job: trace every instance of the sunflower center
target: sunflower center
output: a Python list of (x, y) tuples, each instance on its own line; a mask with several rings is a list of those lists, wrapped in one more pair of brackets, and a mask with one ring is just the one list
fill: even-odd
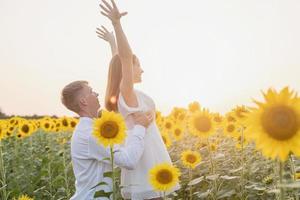
[(171, 128), (171, 123), (167, 122), (165, 126), (168, 130), (169, 129)]
[(227, 117), (228, 122), (235, 122), (236, 120), (234, 117), (230, 116)]
[(227, 131), (229, 132), (233, 132), (235, 130), (235, 126), (231, 124), (227, 126)]
[(172, 174), (169, 170), (165, 169), (163, 169), (159, 171), (156, 176), (157, 181), (161, 184), (167, 184), (171, 182), (172, 182), (173, 178)]
[(23, 125), (21, 130), (25, 133), (28, 133), (29, 131), (29, 126), (25, 124), (26, 125)]
[(215, 117), (214, 118), (215, 122), (219, 122), (218, 123), (222, 122), (222, 121), (221, 117), (217, 116)]
[(118, 134), (119, 128), (117, 124), (114, 122), (112, 121), (108, 121), (104, 123), (101, 127), (101, 135), (105, 138), (113, 138)]
[(76, 126), (76, 122), (72, 121), (71, 123), (71, 127), (74, 128)]
[(68, 121), (65, 119), (64, 118), (62, 122), (63, 126), (68, 126)]
[(196, 161), (196, 157), (194, 155), (190, 154), (189, 153), (186, 157), (186, 161), (190, 163), (195, 163)]
[(50, 126), (47, 122), (45, 125), (45, 129), (46, 127), (48, 129)]
[(207, 132), (211, 129), (212, 125), (211, 127), (211, 123), (210, 119), (204, 116), (198, 116), (200, 117), (196, 117), (194, 120), (194, 125), (197, 130), (203, 132)]
[(297, 132), (299, 128), (299, 124), (296, 113), (292, 109), (287, 106), (281, 106), (283, 105), (279, 106), (272, 107), (268, 109), (263, 113), (262, 118), (262, 125), (265, 131), (273, 138), (279, 140), (287, 140), (293, 137)]
[(176, 129), (175, 132), (176, 137), (177, 136), (181, 135), (181, 130), (180, 129)]
[(236, 114), (239, 118), (243, 118), (246, 116), (243, 114), (247, 112), (243, 110), (238, 110), (237, 109)]

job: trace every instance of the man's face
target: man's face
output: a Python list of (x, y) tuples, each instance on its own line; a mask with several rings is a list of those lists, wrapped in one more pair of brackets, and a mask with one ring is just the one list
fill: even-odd
[(100, 104), (98, 98), (98, 93), (94, 92), (92, 88), (86, 84), (84, 88), (82, 90), (80, 100), (81, 105), (83, 105), (88, 108), (89, 111), (98, 111), (100, 108)]

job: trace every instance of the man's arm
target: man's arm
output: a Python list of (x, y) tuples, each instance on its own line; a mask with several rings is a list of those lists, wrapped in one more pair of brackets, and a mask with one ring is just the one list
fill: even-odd
[[(148, 113), (133, 113), (132, 116), (135, 123), (134, 127), (128, 134), (127, 143), (125, 147), (115, 146), (114, 149), (114, 158), (115, 164), (121, 167), (128, 169), (134, 169), (136, 165), (139, 161), (144, 149), (144, 138), (146, 131), (146, 127), (148, 127), (153, 120), (153, 115)], [(94, 159), (110, 164), (110, 161), (105, 158), (110, 158), (110, 147), (106, 148), (102, 145), (97, 142), (96, 137), (95, 139), (92, 135), (89, 140), (89, 156)]]
[[(145, 127), (144, 127), (140, 125), (136, 125), (128, 134), (127, 142), (126, 146), (122, 147), (121, 148), (118, 144), (114, 148), (114, 160), (115, 164), (121, 167), (128, 169), (134, 169), (140, 158), (142, 154), (144, 149), (144, 145)], [(89, 139), (89, 156), (92, 158), (105, 163), (110, 164), (110, 160), (106, 159), (110, 157), (110, 149), (108, 146), (107, 148), (97, 142), (96, 137), (95, 139), (92, 135)]]

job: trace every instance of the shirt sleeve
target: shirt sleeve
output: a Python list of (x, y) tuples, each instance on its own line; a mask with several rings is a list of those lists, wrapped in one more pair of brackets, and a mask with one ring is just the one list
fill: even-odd
[[(114, 160), (115, 164), (119, 166), (130, 170), (130, 169), (134, 169), (140, 158), (143, 152), (144, 148), (144, 138), (146, 130), (143, 126), (139, 125), (135, 125), (133, 129), (129, 131), (126, 145), (124, 146), (120, 146), (118, 145), (114, 146)], [(110, 160), (107, 158), (110, 158), (110, 149), (109, 147), (105, 147), (97, 142), (96, 138), (93, 137), (95, 136), (90, 136), (89, 141), (89, 157), (105, 163), (110, 164)]]

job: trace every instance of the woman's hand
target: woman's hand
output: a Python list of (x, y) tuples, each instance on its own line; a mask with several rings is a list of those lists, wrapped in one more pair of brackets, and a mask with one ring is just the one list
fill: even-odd
[(118, 24), (120, 22), (120, 18), (128, 14), (126, 13), (128, 12), (120, 12), (117, 7), (114, 1), (115, 0), (111, 0), (111, 6), (106, 0), (102, 0), (102, 3), (104, 4), (100, 4), (100, 6), (102, 9), (101, 14), (105, 16), (110, 19), (113, 25)]
[(110, 43), (115, 43), (115, 40), (114, 35), (112, 31), (110, 32), (103, 26), (100, 27), (102, 28), (97, 28), (96, 32), (98, 37)]

